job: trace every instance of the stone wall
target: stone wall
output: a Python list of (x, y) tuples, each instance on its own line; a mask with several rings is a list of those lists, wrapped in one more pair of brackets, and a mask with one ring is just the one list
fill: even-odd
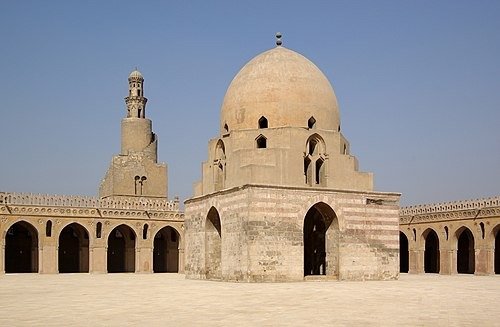
[(389, 279), (397, 279), (399, 258), (398, 243), (398, 208), (399, 194), (389, 193), (344, 191), (304, 188), (300, 189), (274, 186), (256, 185), (245, 186), (226, 190), (186, 201), (186, 277), (191, 278), (206, 278), (205, 245), (205, 225), (209, 211), (213, 208), (219, 213), (221, 223), (222, 259), (222, 280), (239, 281), (298, 281), (304, 279), (304, 220), (311, 207), (322, 203), (334, 213), (335, 224), (330, 225), (331, 233), (327, 232), (327, 257), (326, 278), (348, 280)]

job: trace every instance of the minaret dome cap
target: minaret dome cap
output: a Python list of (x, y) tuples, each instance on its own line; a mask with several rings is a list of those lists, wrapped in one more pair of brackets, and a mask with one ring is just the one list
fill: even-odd
[(144, 79), (140, 71), (137, 70), (137, 67), (135, 70), (131, 72), (128, 78), (130, 81), (131, 79), (138, 80), (144, 80)]

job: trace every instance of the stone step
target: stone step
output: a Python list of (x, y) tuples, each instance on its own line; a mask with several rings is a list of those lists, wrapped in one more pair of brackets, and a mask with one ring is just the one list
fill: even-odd
[(334, 281), (338, 280), (338, 277), (334, 275), (309, 275), (304, 277), (304, 281)]

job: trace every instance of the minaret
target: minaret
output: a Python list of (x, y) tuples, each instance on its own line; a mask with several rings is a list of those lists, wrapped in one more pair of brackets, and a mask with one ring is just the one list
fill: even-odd
[(167, 198), (167, 164), (157, 162), (157, 136), (152, 131), (152, 121), (146, 118), (145, 111), (147, 100), (144, 96), (144, 79), (141, 73), (136, 69), (128, 77), (129, 90), (128, 95), (125, 99), (126, 107), (126, 115), (121, 122), (121, 150), (120, 155), (114, 157), (106, 175), (101, 184), (99, 193), (101, 198), (110, 197), (125, 196)]
[(156, 141), (156, 137), (152, 130), (152, 121), (146, 118), (145, 112), (147, 100), (144, 96), (144, 79), (141, 73), (136, 69), (128, 76), (129, 88), (129, 94), (125, 99), (127, 110), (127, 116), (122, 120), (121, 151), (122, 156), (138, 152), (145, 152), (149, 157), (155, 161), (157, 160)]

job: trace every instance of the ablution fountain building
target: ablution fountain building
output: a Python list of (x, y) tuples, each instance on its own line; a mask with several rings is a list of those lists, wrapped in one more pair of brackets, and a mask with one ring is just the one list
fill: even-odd
[(0, 273), (38, 272), (43, 273), (87, 272), (94, 273), (131, 272), (144, 273), (175, 272), (184, 273), (187, 278), (250, 282), (298, 281), (306, 279), (373, 280), (397, 279), (400, 272), (453, 274), (457, 273), (500, 274), (500, 260), (495, 248), (500, 248), (500, 197), (403, 208), (399, 207), (400, 193), (373, 191), (373, 174), (358, 171), (358, 164), (341, 129), (338, 104), (331, 84), (317, 66), (300, 54), (284, 47), (278, 35), (277, 46), (254, 57), (236, 74), (225, 95), (220, 113), (220, 131), (208, 144), (208, 158), (202, 165), (201, 180), (195, 184), (193, 197), (185, 201), (185, 213), (179, 209), (179, 199), (168, 199), (166, 164), (158, 162), (156, 134), (152, 132), (152, 122), (147, 118), (143, 76), (136, 69), (128, 77), (129, 92), (126, 98), (126, 113), (121, 123), (121, 152), (112, 158), (110, 166), (101, 183), (98, 197), (58, 196), (0, 192)]

